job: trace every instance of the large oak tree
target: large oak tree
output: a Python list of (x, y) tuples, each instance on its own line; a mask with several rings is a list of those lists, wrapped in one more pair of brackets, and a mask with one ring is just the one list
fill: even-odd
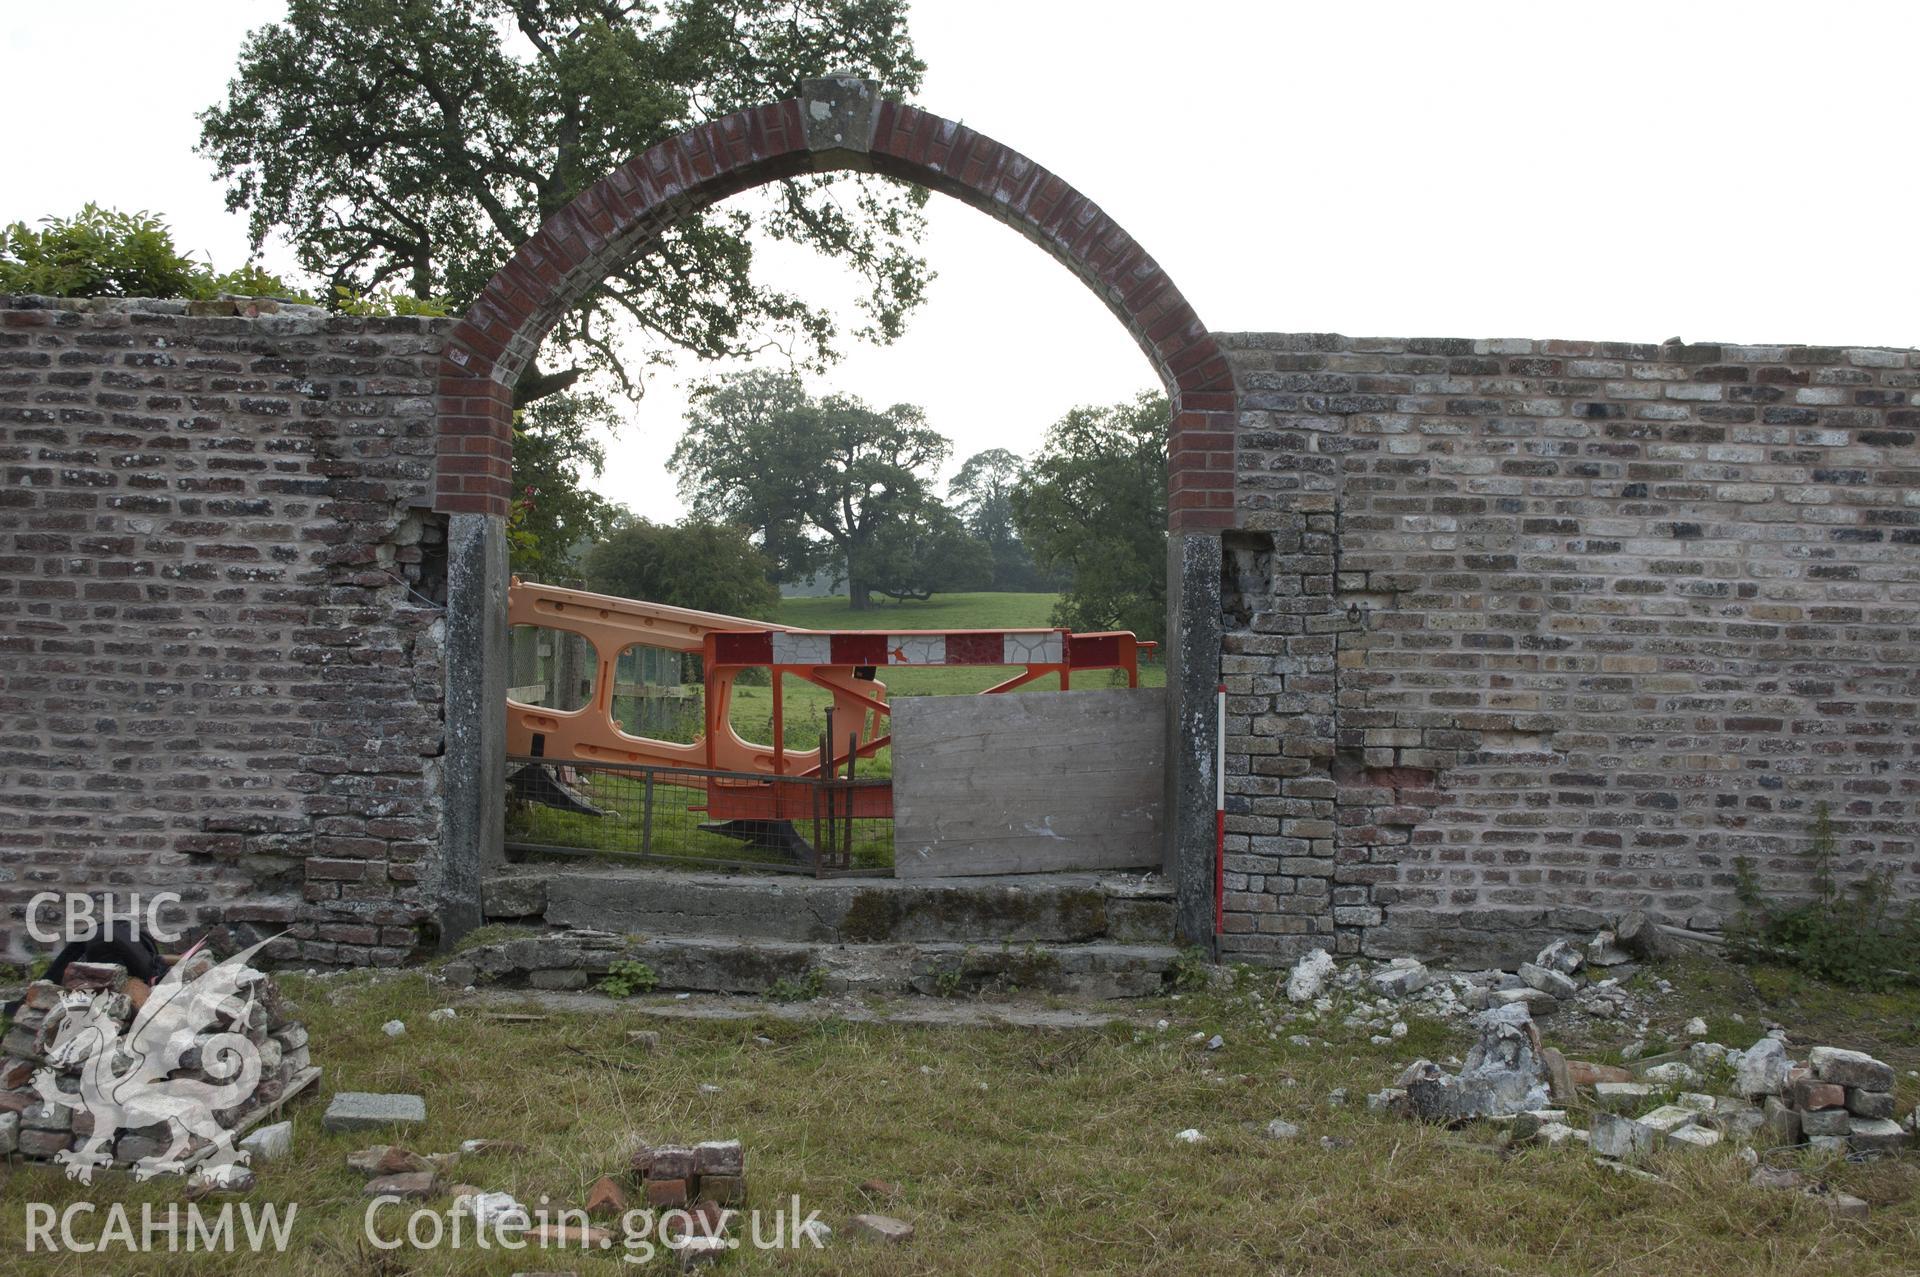
[(737, 523), (757, 530), (785, 580), (800, 579), (817, 570), (844, 571), (851, 607), (867, 608), (874, 592), (921, 598), (932, 588), (961, 588), (927, 573), (929, 547), (943, 530), (959, 526), (932, 493), (932, 476), (951, 450), (949, 440), (926, 424), (923, 410), (907, 403), (876, 410), (853, 396), (811, 397), (793, 377), (757, 371), (721, 377), (695, 397), (686, 431), (670, 460), (684, 496), (698, 517)]
[[(894, 97), (917, 90), (923, 70), (906, 32), (906, 0), (289, 0), (285, 18), (250, 33), (224, 100), (202, 113), (201, 149), (227, 184), (228, 207), (248, 214), (255, 250), (276, 234), (291, 242), (301, 266), (336, 291), (434, 298), (458, 314), (543, 220), (636, 153), (695, 124), (793, 93), (803, 79), (852, 66), (872, 75)], [(845, 337), (830, 310), (756, 278), (753, 231), (813, 249), (850, 267), (863, 281), (861, 338), (890, 341), (922, 297), (930, 273), (913, 248), (923, 229), (924, 190), (873, 176), (841, 174), (788, 178), (742, 200), (682, 217), (636, 259), (616, 266), (561, 319), (514, 389), (516, 406), (529, 405), (595, 376), (637, 396), (642, 365), (687, 354), (711, 360), (779, 349), (801, 366), (824, 366)], [(617, 424), (604, 397), (591, 397), (548, 418), (517, 421), (515, 567), (551, 577), (567, 572), (571, 525), (602, 514), (583, 484), (598, 460), (580, 451), (580, 434), (542, 438), (549, 421), (571, 427), (590, 409), (602, 431)]]
[[(248, 214), (256, 248), (275, 233), (290, 239), (304, 269), (361, 293), (391, 287), (464, 306), (541, 221), (631, 156), (689, 126), (794, 92), (802, 79), (852, 65), (873, 76), (894, 96), (917, 89), (923, 69), (907, 34), (903, 0), (292, 0), (284, 19), (250, 33), (224, 101), (203, 113), (202, 149), (228, 184), (228, 205)], [(760, 208), (718, 207), (681, 218), (640, 257), (615, 269), (558, 323), (543, 356), (560, 367), (530, 366), (516, 392), (527, 403), (596, 370), (633, 385), (622, 331), (637, 330), (651, 337), (651, 356), (739, 357), (776, 344), (804, 362), (829, 360), (840, 335), (829, 311), (755, 279), (750, 226), (844, 262), (866, 281), (864, 335), (888, 340), (921, 298), (928, 272), (911, 247), (921, 231), (925, 191), (868, 175), (822, 175), (775, 182)]]
[(1011, 497), (1018, 536), (1043, 568), (1071, 573), (1071, 582), (1054, 611), (1055, 623), (1081, 630), (1127, 629), (1156, 640), (1164, 635), (1168, 511), (1166, 470), (1169, 406), (1165, 396), (1149, 393), (1115, 406), (1075, 408), (1050, 428), (1043, 446)]

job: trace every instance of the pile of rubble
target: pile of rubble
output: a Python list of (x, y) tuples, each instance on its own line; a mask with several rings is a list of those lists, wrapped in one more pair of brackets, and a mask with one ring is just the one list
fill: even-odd
[(1406, 1013), (1454, 1019), (1497, 1007), (1521, 1005), (1534, 1020), (1556, 1017), (1557, 1022), (1602, 1021), (1645, 1036), (1650, 1023), (1650, 1013), (1622, 983), (1638, 961), (1664, 953), (1667, 942), (1657, 927), (1637, 913), (1623, 919), (1616, 930), (1603, 930), (1585, 942), (1560, 939), (1514, 970), (1437, 971), (1408, 956), (1377, 965), (1358, 960), (1342, 967), (1325, 950), (1315, 950), (1295, 964), (1284, 987), (1291, 1008), (1278, 1017), (1299, 1029), (1338, 1013), (1343, 1027), (1373, 1029), (1376, 1044), (1404, 1035)]
[(739, 1140), (705, 1142), (692, 1145), (640, 1146), (630, 1158), (629, 1170), (644, 1192), (646, 1203), (657, 1208), (683, 1207), (694, 1202), (711, 1202), (722, 1207), (743, 1203), (746, 1193), (744, 1151)]
[[(1893, 1068), (1861, 1052), (1823, 1046), (1810, 1049), (1804, 1064), (1789, 1059), (1783, 1037), (1769, 1035), (1742, 1052), (1711, 1043), (1696, 1043), (1685, 1056), (1642, 1066), (1635, 1080), (1596, 1083), (1590, 1137), (1595, 1154), (1627, 1160), (1674, 1146), (1709, 1147), (1727, 1137), (1776, 1145), (1801, 1145), (1833, 1155), (1894, 1153), (1911, 1144), (1920, 1115), (1910, 1115), (1905, 1126), (1896, 1121)], [(1731, 1082), (1720, 1095), (1691, 1090), (1731, 1071)]]
[(686, 1145), (642, 1145), (631, 1156), (625, 1173), (600, 1176), (588, 1190), (581, 1206), (570, 1208), (528, 1208), (507, 1192), (490, 1192), (470, 1183), (448, 1182), (463, 1159), (524, 1154), (524, 1147), (508, 1141), (478, 1139), (464, 1142), (457, 1151), (422, 1155), (401, 1145), (375, 1144), (347, 1156), (347, 1167), (367, 1177), (365, 1195), (418, 1200), (450, 1195), (455, 1208), (489, 1231), (521, 1235), (528, 1245), (596, 1249), (616, 1240), (609, 1230), (587, 1221), (619, 1224), (632, 1208), (661, 1211), (662, 1236), (672, 1241), (683, 1267), (715, 1258), (731, 1249), (727, 1235), (733, 1208), (744, 1203), (747, 1192), (744, 1148), (739, 1140), (709, 1141)]
[(1512, 999), (1473, 1015), (1479, 1038), (1456, 1074), (1424, 1059), (1407, 1067), (1391, 1086), (1369, 1097), (1370, 1109), (1447, 1124), (1486, 1119), (1507, 1124), (1514, 1142), (1587, 1146), (1604, 1165), (1639, 1175), (1633, 1164), (1657, 1153), (1739, 1142), (1754, 1165), (1754, 1183), (1819, 1195), (1838, 1211), (1864, 1212), (1865, 1204), (1796, 1172), (1760, 1165), (1754, 1147), (1801, 1147), (1836, 1156), (1878, 1156), (1899, 1153), (1920, 1137), (1920, 1108), (1896, 1122), (1895, 1074), (1890, 1066), (1861, 1052), (1826, 1046), (1812, 1047), (1803, 1062), (1790, 1058), (1786, 1032), (1776, 1029), (1743, 1050), (1703, 1041), (1679, 1051), (1633, 1061), (1627, 1068), (1570, 1059), (1543, 1043), (1525, 999)]
[(0, 1046), (0, 1153), (59, 1163), (74, 1177), (90, 1181), (96, 1168), (131, 1168), (139, 1178), (200, 1168), (236, 1168), (251, 1155), (235, 1141), (270, 1112), (317, 1080), (320, 1070), (311, 1065), (307, 1031), (291, 1014), (270, 977), (247, 964), (257, 945), (219, 964), (206, 951), (193, 952), (153, 988), (130, 982), (123, 966), (84, 962), (68, 963), (58, 984), (43, 980), (29, 984)]

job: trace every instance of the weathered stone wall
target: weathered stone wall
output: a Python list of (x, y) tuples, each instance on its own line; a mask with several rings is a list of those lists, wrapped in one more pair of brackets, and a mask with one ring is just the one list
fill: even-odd
[(141, 301), (92, 303), (0, 298), (0, 889), (6, 957), (27, 954), (21, 907), (38, 890), (179, 891), (199, 922), (293, 932), (281, 957), (352, 964), (398, 962), (418, 945), (439, 867), (444, 518), (422, 512), (433, 483), (436, 369), (448, 321), (340, 318), (307, 308)]
[(1716, 927), (1731, 911), (1736, 857), (1748, 857), (1771, 890), (1804, 891), (1817, 806), (1831, 809), (1842, 881), (1884, 868), (1907, 897), (1920, 892), (1920, 355), (1898, 350), (1541, 341), (1367, 340), (1328, 335), (1223, 335), (1239, 384), (1237, 527), (1223, 535), (1223, 672), (1229, 691), (1227, 956), (1280, 960), (1317, 943), (1373, 953), (1518, 953), (1544, 935), (1638, 906), (1678, 923)]

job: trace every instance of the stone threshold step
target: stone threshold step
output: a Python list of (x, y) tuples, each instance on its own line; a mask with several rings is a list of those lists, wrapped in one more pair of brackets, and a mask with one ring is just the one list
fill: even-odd
[(656, 991), (766, 994), (783, 988), (831, 994), (912, 992), (948, 996), (987, 991), (1022, 991), (1104, 998), (1148, 997), (1165, 992), (1179, 951), (1168, 945), (1110, 943), (990, 945), (944, 942), (873, 944), (820, 944), (704, 936), (639, 937), (575, 929), (497, 941), (459, 953), (443, 967), (443, 976), (455, 985), (523, 986), (552, 990), (583, 989), (597, 984), (618, 963), (642, 963), (654, 974)]
[(488, 920), (658, 936), (722, 936), (791, 942), (866, 944), (898, 942), (1077, 943), (1105, 940), (1123, 943), (1170, 944), (1174, 930), (1173, 890), (1157, 875), (1081, 874), (1021, 875), (939, 880), (817, 879), (775, 875), (695, 873), (663, 868), (566, 869), (553, 871), (522, 866), (488, 879), (482, 890)]

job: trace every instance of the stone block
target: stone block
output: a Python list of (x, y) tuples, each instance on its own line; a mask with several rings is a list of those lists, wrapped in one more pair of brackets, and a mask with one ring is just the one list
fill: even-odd
[(1655, 960), (1671, 953), (1674, 947), (1673, 942), (1645, 912), (1635, 910), (1624, 916), (1615, 927), (1614, 934), (1616, 943), (1631, 956), (1645, 960)]
[(1568, 976), (1576, 974), (1585, 964), (1585, 957), (1580, 948), (1572, 941), (1561, 939), (1553, 942), (1540, 951), (1534, 961), (1535, 965)]
[[(25, 1010), (39, 1012), (43, 1014), (59, 1004), (62, 995), (65, 991), (59, 984), (46, 980), (37, 980), (29, 984), (22, 997), (22, 1005)], [(22, 1022), (17, 1015), (16, 1022)]]
[(1857, 1121), (1842, 1108), (1834, 1108), (1808, 1111), (1802, 1110), (1800, 1117), (1802, 1130), (1805, 1136), (1843, 1136), (1850, 1133), (1851, 1123)]
[(1702, 1126), (1696, 1124), (1683, 1127), (1668, 1133), (1667, 1138), (1669, 1144), (1698, 1148), (1711, 1147), (1721, 1142), (1723, 1138), (1720, 1132), (1710, 1127)]
[(1812, 1111), (1845, 1108), (1845, 1088), (1839, 1085), (1820, 1081), (1812, 1078), (1802, 1078), (1793, 1082), (1790, 1089), (1791, 1098), (1795, 1106), (1803, 1111)]
[(1722, 1108), (1716, 1111), (1715, 1121), (1729, 1138), (1751, 1142), (1759, 1139), (1768, 1127), (1767, 1118), (1762, 1109), (1756, 1106), (1743, 1106), (1730, 1109)]
[(1622, 1067), (1579, 1060), (1567, 1060), (1569, 1078), (1573, 1085), (1581, 1087), (1593, 1087), (1600, 1083), (1630, 1083), (1634, 1080), (1631, 1071)]
[(1573, 978), (1558, 971), (1531, 963), (1522, 963), (1518, 972), (1521, 979), (1531, 988), (1561, 1000), (1571, 999), (1578, 993), (1579, 985)]
[(426, 1107), (423, 1097), (411, 1094), (392, 1094), (341, 1092), (335, 1094), (322, 1119), (323, 1129), (329, 1132), (349, 1132), (417, 1124), (426, 1121)]
[(118, 992), (124, 991), (128, 977), (126, 967), (116, 964), (84, 962), (71, 962), (62, 973), (61, 985), (68, 990)]
[(1489, 999), (1490, 1005), (1496, 1007), (1523, 1006), (1533, 1019), (1546, 1019), (1559, 1011), (1561, 1005), (1560, 1000), (1545, 991), (1531, 987), (1493, 991)]
[(1371, 975), (1371, 983), (1376, 991), (1385, 996), (1399, 998), (1406, 997), (1423, 989), (1431, 982), (1431, 973), (1423, 964), (1411, 959), (1400, 959)]
[(1855, 1220), (1868, 1218), (1870, 1205), (1862, 1198), (1840, 1191), (1831, 1191), (1820, 1195), (1820, 1199), (1826, 1203), (1835, 1217)]
[(0, 1156), (10, 1155), (18, 1151), (21, 1126), (19, 1114), (10, 1112), (0, 1113)]
[(257, 1128), (239, 1141), (239, 1147), (250, 1153), (255, 1161), (273, 1160), (286, 1157), (292, 1150), (292, 1122), (283, 1121)]
[(1780, 1094), (1787, 1083), (1788, 1065), (1784, 1043), (1774, 1037), (1763, 1037), (1743, 1053), (1736, 1069), (1735, 1092), (1752, 1100)]
[(1602, 1112), (1593, 1114), (1589, 1130), (1589, 1143), (1594, 1155), (1622, 1161), (1636, 1160), (1650, 1155), (1656, 1148), (1660, 1133), (1636, 1120), (1611, 1113)]
[(1777, 1097), (1769, 1096), (1764, 1100), (1763, 1111), (1766, 1131), (1773, 1144), (1787, 1146), (1799, 1144), (1803, 1136), (1800, 1113), (1787, 1102)]
[(29, 1157), (47, 1159), (71, 1146), (73, 1136), (69, 1132), (60, 1131), (21, 1129), (17, 1139), (17, 1146), (19, 1154)]
[(1896, 1153), (1906, 1149), (1913, 1137), (1895, 1121), (1855, 1117), (1851, 1120), (1848, 1132), (1848, 1144), (1851, 1151), (1863, 1153)]
[(43, 1063), (45, 1058), (42, 1052), (34, 1030), (16, 1022), (0, 1040), (0, 1052), (4, 1052), (7, 1056), (25, 1060), (36, 1065)]
[(1816, 1079), (1843, 1087), (1854, 1087), (1875, 1091), (1893, 1091), (1895, 1084), (1894, 1071), (1890, 1066), (1862, 1052), (1829, 1047), (1815, 1047), (1809, 1052), (1808, 1062)]
[(368, 1181), (363, 1190), (364, 1195), (369, 1197), (390, 1196), (413, 1199), (424, 1199), (432, 1196), (437, 1192), (439, 1185), (437, 1173), (429, 1170), (378, 1176)]
[(712, 1202), (725, 1206), (734, 1206), (745, 1202), (747, 1181), (743, 1176), (731, 1175), (712, 1175), (702, 1174), (698, 1180), (697, 1201)]
[(1639, 1074), (1645, 1081), (1659, 1086), (1674, 1087), (1698, 1084), (1700, 1080), (1699, 1074), (1690, 1064), (1675, 1060), (1653, 1065), (1642, 1069)]
[(644, 1173), (648, 1179), (690, 1179), (697, 1171), (697, 1156), (694, 1148), (672, 1145), (656, 1147), (651, 1150), (650, 1164)]
[(657, 1178), (650, 1176), (643, 1182), (648, 1205), (657, 1208), (685, 1207), (692, 1200), (689, 1178)]
[(601, 1176), (590, 1188), (586, 1198), (584, 1209), (589, 1216), (595, 1218), (617, 1218), (627, 1211), (629, 1203), (626, 1191), (612, 1176)]
[(911, 1224), (888, 1216), (873, 1214), (861, 1214), (853, 1217), (851, 1223), (854, 1231), (858, 1234), (874, 1240), (892, 1244), (904, 1242), (912, 1237), (914, 1230)]
[(547, 907), (547, 883), (544, 877), (505, 877), (486, 880), (482, 887), (483, 911), (489, 919), (513, 919), (535, 917), (544, 914)]
[(1858, 1117), (1882, 1120), (1892, 1119), (1895, 1114), (1895, 1096), (1892, 1092), (1867, 1090), (1850, 1086), (1846, 1091), (1845, 1105), (1848, 1111)]
[(1606, 1111), (1618, 1113), (1638, 1112), (1655, 1093), (1656, 1088), (1649, 1084), (1637, 1082), (1620, 1082), (1602, 1081), (1594, 1085), (1595, 1101), (1597, 1106)]
[(1678, 1105), (1662, 1105), (1640, 1116), (1636, 1121), (1662, 1134), (1671, 1134), (1694, 1123), (1698, 1115), (1696, 1110)]
[(71, 1133), (74, 1126), (75, 1110), (63, 1105), (48, 1105), (43, 1102), (35, 1102), (20, 1113), (23, 1130), (49, 1131)]
[(703, 1177), (709, 1175), (732, 1176), (744, 1176), (744, 1148), (739, 1140), (701, 1142), (694, 1146), (695, 1172)]

